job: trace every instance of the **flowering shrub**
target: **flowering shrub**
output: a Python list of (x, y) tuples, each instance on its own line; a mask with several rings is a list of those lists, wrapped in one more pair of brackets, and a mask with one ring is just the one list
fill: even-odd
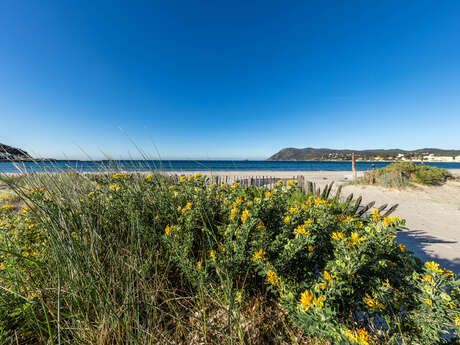
[[(211, 323), (223, 333), (234, 333), (241, 340), (241, 328), (230, 326), (238, 323), (246, 303), (261, 295), (278, 302), (295, 327), (309, 337), (338, 344), (437, 344), (460, 335), (460, 286), (453, 273), (433, 262), (423, 263), (397, 242), (397, 232), (405, 229), (403, 220), (396, 217), (383, 217), (377, 210), (360, 217), (348, 203), (303, 193), (295, 181), (279, 182), (272, 188), (257, 188), (234, 185), (208, 185), (206, 179), (198, 174), (176, 180), (150, 174), (143, 176), (119, 173), (112, 176), (98, 175), (73, 179), (73, 190), (44, 190), (23, 195), (34, 210), (21, 212), (8, 206), (0, 210), (1, 226), (0, 279), (8, 291), (2, 290), (2, 299), (15, 298), (17, 319), (28, 320), (30, 326), (0, 322), (2, 332), (22, 327), (22, 336), (38, 325), (44, 342), (57, 335), (73, 340), (83, 331), (79, 324), (85, 320), (85, 330), (101, 328), (100, 323), (110, 321), (118, 331), (111, 335), (111, 343), (125, 343), (128, 337), (142, 337), (144, 343), (154, 343), (147, 330), (164, 323), (178, 322), (183, 313), (193, 326), (211, 312), (207, 298), (226, 310), (224, 324), (206, 320), (204, 327)], [(178, 295), (200, 297), (199, 317), (184, 310)], [(33, 301), (43, 307), (34, 309), (34, 318), (27, 316), (25, 310)], [(157, 318), (159, 314), (176, 316), (168, 321)], [(18, 277), (33, 285), (27, 290)], [(167, 288), (175, 290), (170, 296), (162, 295)], [(122, 320), (137, 320), (136, 324), (118, 323)], [(28, 254), (34, 258), (32, 267), (25, 258)], [(5, 310), (0, 308), (0, 316), (6, 320)], [(161, 289), (157, 286), (159, 280), (164, 281)]]

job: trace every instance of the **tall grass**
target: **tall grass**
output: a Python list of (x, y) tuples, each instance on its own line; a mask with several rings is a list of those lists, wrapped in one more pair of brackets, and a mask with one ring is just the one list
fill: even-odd
[[(1, 178), (21, 200), (21, 205), (0, 208), (0, 342), (7, 344), (86, 344), (110, 345), (129, 344), (349, 344), (359, 336), (362, 345), (371, 335), (377, 344), (399, 343), (400, 339), (438, 340), (447, 322), (450, 329), (457, 309), (450, 309), (443, 299), (458, 301), (460, 296), (447, 297), (439, 292), (452, 282), (452, 272), (429, 268), (437, 281), (437, 294), (430, 303), (439, 305), (430, 313), (423, 302), (425, 282), (417, 277), (425, 273), (421, 263), (393, 241), (397, 218), (383, 218), (375, 209), (371, 216), (360, 217), (351, 203), (304, 194), (293, 181), (277, 183), (273, 189), (232, 186), (210, 186), (201, 176), (177, 179), (157, 174), (108, 174), (53, 173), (49, 172), (6, 176)], [(388, 313), (387, 329), (376, 326), (375, 306), (377, 297), (388, 304), (386, 311), (380, 310), (381, 315)], [(420, 315), (437, 315), (425, 332), (417, 331), (428, 325)], [(393, 292), (384, 283), (399, 288), (399, 302), (392, 301)], [(315, 293), (315, 306), (307, 297), (308, 288)]]
[(87, 175), (74, 173), (33, 173), (15, 177), (1, 177), (31, 210), (23, 215), (27, 224), (36, 224), (44, 233), (33, 255), (22, 256), (27, 251), (28, 225), (20, 239), (4, 236), (3, 250), (21, 268), (3, 276), (2, 287), (14, 281), (15, 285), (0, 294), (4, 306), (9, 305), (11, 313), (3, 313), (0, 323), (0, 338), (5, 343), (58, 344), (123, 344), (220, 343), (224, 344), (249, 343), (256, 344), (289, 341), (291, 327), (275, 303), (263, 298), (263, 291), (252, 299), (243, 310), (232, 310), (217, 297), (222, 294), (202, 286), (193, 288), (179, 273), (159, 238), (157, 213), (163, 215), (175, 205), (170, 198), (164, 197), (170, 184), (164, 177), (154, 173), (148, 187), (144, 188), (145, 174), (130, 174), (129, 183), (123, 182), (123, 193), (99, 194), (101, 199), (91, 198), (99, 189), (116, 183), (110, 174)]

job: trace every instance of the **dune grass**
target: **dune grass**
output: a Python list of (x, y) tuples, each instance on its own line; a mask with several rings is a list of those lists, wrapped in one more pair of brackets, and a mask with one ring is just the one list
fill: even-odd
[(459, 285), (452, 272), (442, 269), (435, 263), (423, 264), (394, 239), (398, 230), (404, 230), (402, 219), (382, 215), (375, 209), (371, 215), (357, 216), (355, 206), (332, 196), (328, 199), (301, 192), (295, 181), (278, 182), (273, 189), (211, 184), (201, 176), (175, 178), (155, 174), (107, 174), (50, 173), (46, 174), (25, 174), (18, 177), (3, 176), (2, 180), (21, 198), (23, 205), (4, 205), (0, 209), (0, 342), (7, 344), (353, 344), (439, 344), (444, 333), (460, 334)]
[(443, 184), (449, 179), (453, 178), (452, 174), (445, 169), (425, 165), (417, 164), (410, 162), (402, 162), (400, 163), (393, 163), (385, 167), (373, 171), (365, 172), (362, 177), (358, 178), (355, 183), (362, 184), (373, 184), (382, 185), (389, 188), (404, 188), (409, 186), (413, 186), (417, 184), (430, 186)]

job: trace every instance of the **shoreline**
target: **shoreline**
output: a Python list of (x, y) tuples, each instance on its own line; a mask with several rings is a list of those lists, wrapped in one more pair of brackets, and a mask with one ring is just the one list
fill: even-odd
[[(213, 162), (225, 161), (244, 162), (300, 162), (298, 163), (307, 162), (315, 163), (320, 162), (333, 162), (352, 163), (352, 160), (275, 160), (265, 159), (259, 160), (237, 159), (146, 159), (117, 159), (113, 160), (109, 159), (84, 160), (76, 159), (63, 159), (41, 158), (35, 159), (9, 160), (0, 159), (0, 163), (4, 163), (47, 162), (55, 163), (58, 162), (68, 162), (83, 163), (92, 162), (96, 163), (107, 162), (118, 162), (116, 161), (124, 162), (128, 161), (135, 162), (151, 161), (160, 162), (178, 162), (189, 161), (204, 162), (208, 161)], [(385, 160), (367, 160), (357, 159), (356, 163), (362, 162), (363, 163), (401, 163), (405, 162), (422, 163), (460, 163), (458, 160)]]
[[(153, 170), (134, 171), (126, 170), (117, 170), (98, 171), (76, 171), (72, 170), (64, 171), (35, 171), (25, 172), (28, 174), (54, 174), (74, 172), (81, 174), (98, 174), (119, 172), (145, 174), (153, 172), (168, 175), (184, 175), (188, 176), (198, 173), (202, 175), (209, 176), (249, 177), (280, 177), (284, 178), (301, 176), (322, 178), (323, 180), (332, 179), (336, 179), (341, 176), (348, 178), (352, 178), (353, 174), (352, 170), (308, 170), (310, 171), (298, 170), (289, 171), (283, 170), (233, 170), (229, 171), (223, 170), (169, 170), (171, 171)], [(460, 177), (460, 168), (455, 169), (445, 169), (457, 177)], [(24, 172), (0, 172), (0, 175), (15, 175), (24, 174)], [(357, 170), (357, 176), (359, 177), (370, 170)]]

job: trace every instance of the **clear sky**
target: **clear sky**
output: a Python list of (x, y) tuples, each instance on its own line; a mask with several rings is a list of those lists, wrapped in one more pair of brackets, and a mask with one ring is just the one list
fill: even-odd
[(163, 158), (265, 158), (285, 147), (372, 148), (393, 148), (412, 149), (425, 147), (460, 148), (460, 1), (384, 1), (216, 1), (65, 1), (34, 1), (0, 0), (0, 142), (26, 149), (38, 156), (84, 158), (83, 151), (93, 158), (100, 158), (105, 154), (115, 158), (137, 157), (137, 151), (131, 141), (152, 156), (157, 157), (155, 145)]

